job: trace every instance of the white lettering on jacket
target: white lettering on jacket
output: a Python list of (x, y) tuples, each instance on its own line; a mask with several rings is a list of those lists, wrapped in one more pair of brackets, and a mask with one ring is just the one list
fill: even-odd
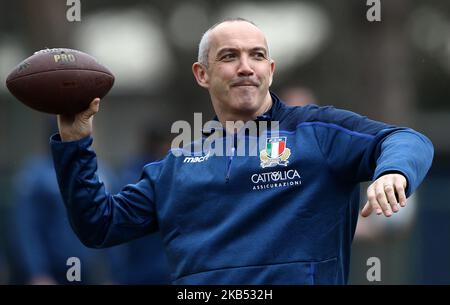
[(261, 183), (275, 182), (282, 181), (298, 179), (301, 179), (301, 177), (297, 170), (291, 169), (292, 170), (282, 171), (276, 171), (258, 174), (252, 174), (251, 179), (254, 184)]

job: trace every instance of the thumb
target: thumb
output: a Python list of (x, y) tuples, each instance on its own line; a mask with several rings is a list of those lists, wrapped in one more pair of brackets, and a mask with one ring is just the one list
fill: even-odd
[(372, 206), (368, 203), (370, 202), (366, 202), (366, 203), (361, 212), (361, 216), (366, 217), (368, 217), (372, 212)]
[(88, 120), (99, 111), (99, 108), (100, 98), (95, 98), (90, 104), (88, 109), (87, 109), (81, 113), (80, 114), (83, 120)]

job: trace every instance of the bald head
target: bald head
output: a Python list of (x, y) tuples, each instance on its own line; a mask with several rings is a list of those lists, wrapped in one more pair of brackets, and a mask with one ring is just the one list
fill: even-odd
[(233, 18), (229, 19), (225, 19), (225, 20), (215, 24), (206, 31), (203, 35), (200, 41), (198, 51), (198, 62), (202, 64), (208, 68), (209, 61), (209, 53), (211, 49), (212, 44), (218, 43), (216, 40), (218, 36), (222, 37), (224, 33), (227, 36), (238, 35), (243, 28), (247, 29), (248, 31), (252, 32), (263, 39), (267, 52), (269, 52), (267, 41), (263, 32), (251, 21), (247, 20), (243, 18)]

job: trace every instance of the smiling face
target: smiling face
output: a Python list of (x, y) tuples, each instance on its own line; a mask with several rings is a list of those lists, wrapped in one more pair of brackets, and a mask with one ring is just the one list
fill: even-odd
[(215, 111), (221, 120), (221, 116), (228, 120), (251, 119), (265, 112), (271, 105), (271, 99), (268, 88), (271, 84), (275, 64), (269, 57), (267, 44), (264, 34), (255, 26), (250, 23), (242, 21), (229, 21), (220, 24), (209, 33), (209, 44), (208, 63), (207, 67), (199, 63), (193, 64), (193, 70), (199, 84), (209, 90)]

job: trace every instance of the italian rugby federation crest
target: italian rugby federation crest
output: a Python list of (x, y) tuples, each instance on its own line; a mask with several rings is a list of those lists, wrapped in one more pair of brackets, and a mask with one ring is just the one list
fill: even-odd
[(269, 167), (273, 167), (278, 165), (287, 166), (289, 162), (288, 159), (291, 153), (289, 148), (286, 147), (287, 137), (278, 137), (274, 138), (267, 138), (266, 148), (260, 152), (261, 167), (264, 168)]

